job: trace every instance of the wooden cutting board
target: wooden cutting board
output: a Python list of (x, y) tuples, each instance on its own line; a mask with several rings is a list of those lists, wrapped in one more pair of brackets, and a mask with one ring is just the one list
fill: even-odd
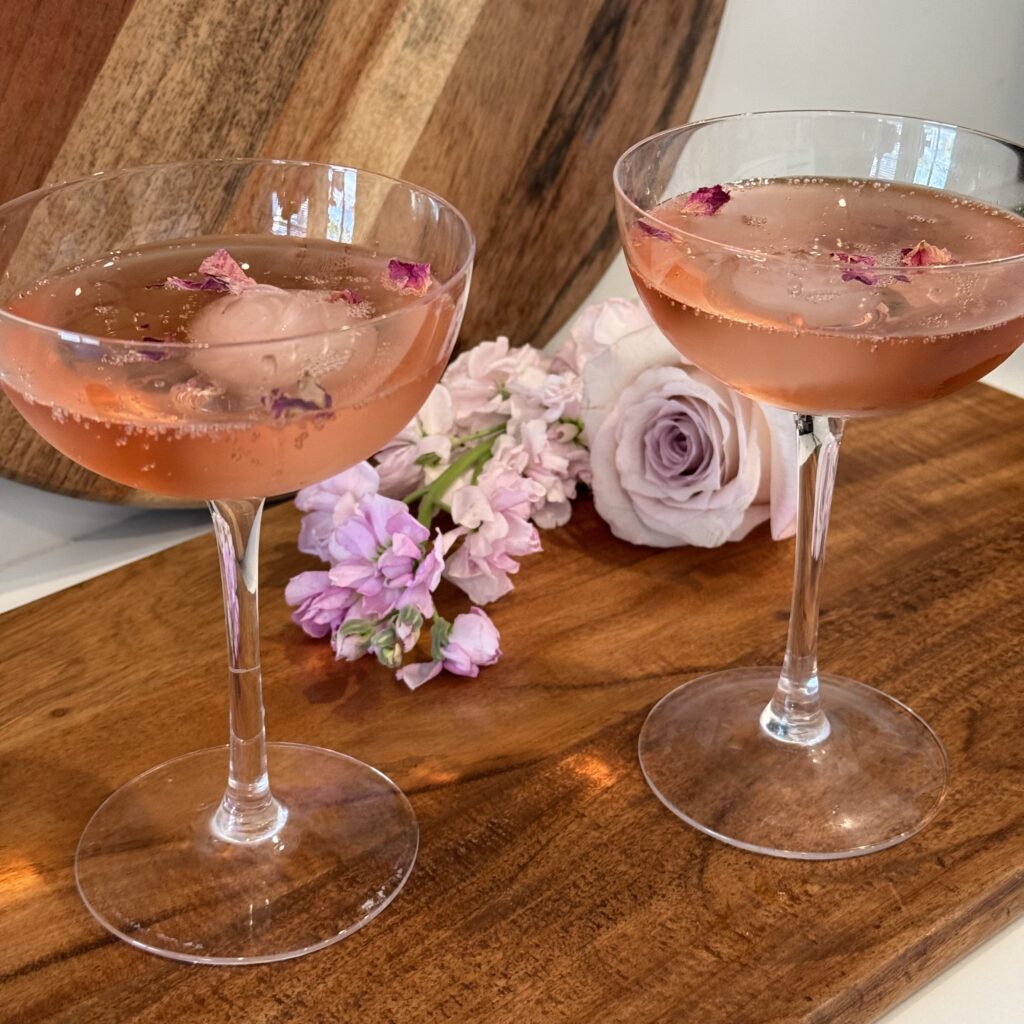
[[(615, 159), (632, 141), (686, 119), (703, 76), (725, 0), (222, 0), (5, 0), (0, 62), (0, 202), (42, 184), (112, 167), (200, 157), (264, 155), (353, 164), (400, 176), (436, 190), (464, 211), (478, 235), (479, 257), (462, 337), (467, 344), (505, 332), (516, 343), (545, 342), (584, 300), (617, 250), (610, 177)], [(137, 504), (167, 504), (165, 499), (120, 487), (75, 466), (39, 440), (0, 396), (0, 474), (70, 495)]]
[[(71, 870), (77, 838), (92, 811), (115, 787), (161, 760), (226, 739), (226, 687), (216, 561), (212, 539), (201, 538), (0, 617), (0, 773), (4, 795), (0, 841), (0, 1023), (5, 1024), (339, 1024), (867, 1024), (1024, 910), (1024, 633), (1024, 402), (979, 386), (897, 419), (854, 423), (844, 441), (824, 589), (821, 655), (827, 669), (877, 684), (924, 715), (948, 746), (952, 787), (933, 824), (909, 842), (868, 857), (832, 862), (785, 861), (744, 853), (688, 828), (661, 805), (644, 783), (636, 758), (637, 734), (650, 705), (682, 680), (719, 667), (782, 661), (793, 544), (770, 542), (765, 528), (724, 548), (657, 551), (617, 542), (585, 501), (565, 529), (543, 533), (544, 554), (524, 560), (514, 592), (492, 608), (505, 656), (474, 681), (444, 676), (411, 693), (376, 663), (336, 664), (325, 641), (307, 640), (291, 622), (281, 594), (289, 576), (313, 563), (295, 550), (299, 518), (290, 504), (268, 512), (263, 545), (263, 649), (270, 734), (348, 752), (383, 769), (409, 793), (421, 824), (421, 854), (408, 886), (379, 919), (335, 946), (299, 960), (250, 968), (191, 967), (143, 954), (105, 933), (80, 905)], [(983, 991), (969, 1024), (989, 1020)]]

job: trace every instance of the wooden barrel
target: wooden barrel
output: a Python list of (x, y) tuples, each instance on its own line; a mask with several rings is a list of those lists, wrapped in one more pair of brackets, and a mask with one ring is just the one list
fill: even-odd
[[(544, 342), (579, 306), (618, 250), (609, 173), (618, 154), (635, 139), (685, 120), (697, 94), (725, 0), (250, 0), (6, 0), (0, 56), (0, 202), (45, 183), (114, 167), (202, 157), (260, 155), (352, 164), (403, 177), (445, 195), (467, 215), (478, 236), (479, 255), (462, 335), (463, 346), (505, 332), (516, 343)], [(75, 496), (146, 505), (171, 502), (100, 479), (54, 452), (0, 397), (0, 475)]]

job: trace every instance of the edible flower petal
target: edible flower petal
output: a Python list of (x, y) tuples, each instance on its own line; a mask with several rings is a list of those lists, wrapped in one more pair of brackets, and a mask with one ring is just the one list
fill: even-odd
[(195, 291), (222, 293), (227, 293), (230, 289), (226, 283), (211, 277), (204, 277), (201, 281), (196, 281), (181, 277), (171, 276), (161, 283), (163, 287), (174, 290)]
[(671, 235), (665, 230), (656, 227), (643, 220), (637, 221), (637, 227), (642, 234), (665, 241), (671, 241)]
[(951, 253), (948, 249), (932, 245), (925, 240), (921, 240), (913, 247), (901, 249), (901, 263), (906, 266), (917, 266), (947, 265), (955, 262)]
[(202, 261), (198, 267), (199, 281), (173, 276), (166, 279), (164, 287), (179, 290), (239, 294), (257, 283), (254, 279), (248, 276), (226, 249), (219, 249)]
[(221, 248), (202, 261), (199, 267), (199, 273), (211, 279), (222, 282), (232, 294), (237, 294), (257, 283), (248, 275), (226, 249)]
[(359, 305), (363, 301), (359, 293), (351, 289), (346, 288), (331, 293), (325, 300), (329, 302), (335, 302), (342, 301), (350, 305)]
[(681, 208), (682, 213), (701, 216), (709, 216), (714, 214), (726, 203), (730, 200), (730, 194), (720, 185), (716, 184), (712, 186), (699, 188), (688, 194)]
[[(150, 348), (137, 350), (139, 356), (143, 359), (150, 361), (160, 361), (168, 357), (169, 353)], [(172, 342), (178, 340), (173, 334), (166, 334), (161, 337), (149, 335), (144, 335), (141, 341), (151, 344), (161, 345), (167, 342)]]
[(842, 277), (843, 282), (857, 281), (866, 285), (875, 285), (878, 279), (876, 274), (860, 268), (876, 266), (877, 261), (875, 257), (865, 254), (838, 252), (832, 252), (831, 259), (849, 265), (849, 269), (843, 270)]
[(406, 262), (393, 258), (388, 261), (387, 268), (383, 275), (383, 284), (389, 290), (418, 295), (423, 294), (431, 285), (431, 267), (429, 263), (420, 263)]
[(275, 419), (290, 418), (305, 412), (330, 410), (332, 406), (332, 396), (320, 385), (311, 379), (300, 385), (299, 394), (291, 395), (278, 388), (273, 389), (264, 399), (264, 405)]

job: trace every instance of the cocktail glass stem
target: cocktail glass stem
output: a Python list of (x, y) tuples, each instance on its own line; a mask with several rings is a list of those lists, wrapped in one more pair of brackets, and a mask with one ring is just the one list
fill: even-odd
[(838, 455), (845, 422), (842, 418), (797, 414), (795, 418), (798, 441), (798, 512), (793, 592), (786, 654), (775, 694), (761, 715), (761, 727), (778, 741), (808, 746), (823, 742), (830, 733), (829, 721), (821, 707), (817, 658), (817, 638), (819, 611), (819, 591)]
[(219, 557), (226, 624), (229, 680), (229, 765), (226, 789), (212, 822), (215, 833), (222, 839), (236, 843), (256, 843), (274, 836), (286, 820), (287, 812), (271, 793), (268, 771), (259, 641), (258, 584), (258, 548), (264, 500), (254, 499), (209, 501)]

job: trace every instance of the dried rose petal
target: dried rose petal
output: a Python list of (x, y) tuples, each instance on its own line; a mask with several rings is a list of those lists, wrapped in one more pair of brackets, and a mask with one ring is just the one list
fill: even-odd
[(163, 281), (146, 287), (163, 287), (175, 290), (196, 291), (226, 293), (231, 290), (227, 283), (211, 277), (206, 277), (198, 281), (172, 276)]
[(932, 245), (925, 240), (921, 240), (913, 247), (901, 249), (901, 263), (906, 266), (920, 266), (947, 265), (955, 262), (950, 251), (947, 249)]
[(199, 281), (178, 277), (169, 277), (161, 284), (165, 287), (180, 290), (238, 294), (256, 284), (256, 280), (248, 276), (226, 249), (219, 249), (201, 262), (198, 269)]
[(317, 411), (321, 412), (332, 409), (332, 396), (318, 383), (309, 378), (300, 384), (298, 395), (290, 395), (275, 387), (264, 399), (264, 405), (275, 419), (290, 418), (304, 412)]
[(431, 268), (429, 263), (410, 263), (393, 258), (388, 261), (387, 268), (382, 277), (383, 284), (389, 290), (418, 295), (422, 294), (431, 286)]
[(248, 275), (226, 249), (219, 249), (202, 261), (199, 267), (199, 273), (209, 278), (222, 282), (232, 294), (237, 294), (256, 284), (255, 280)]
[(641, 233), (651, 237), (666, 241), (671, 241), (672, 237), (670, 233), (660, 228), (655, 227), (645, 221), (641, 220), (637, 222), (637, 226)]
[(208, 412), (219, 409), (226, 394), (224, 389), (198, 374), (183, 382), (175, 385), (171, 388), (170, 395), (173, 402), (191, 410)]
[(844, 282), (856, 281), (868, 285), (875, 285), (878, 279), (877, 274), (862, 270), (854, 269), (858, 267), (874, 267), (877, 262), (875, 257), (865, 254), (834, 252), (830, 254), (833, 260), (850, 265), (850, 269), (844, 270), (841, 277)]
[(730, 200), (730, 194), (720, 185), (699, 188), (688, 194), (681, 208), (681, 213), (703, 216), (713, 215), (726, 203)]
[(335, 302), (342, 301), (350, 305), (359, 305), (363, 301), (359, 293), (351, 289), (346, 288), (341, 290), (330, 293), (326, 298), (327, 302)]
[[(168, 357), (170, 353), (152, 349), (137, 349), (137, 354), (143, 359), (150, 361), (160, 361)], [(178, 340), (173, 334), (166, 334), (161, 337), (149, 335), (143, 336), (142, 341), (147, 343), (159, 345)]]

